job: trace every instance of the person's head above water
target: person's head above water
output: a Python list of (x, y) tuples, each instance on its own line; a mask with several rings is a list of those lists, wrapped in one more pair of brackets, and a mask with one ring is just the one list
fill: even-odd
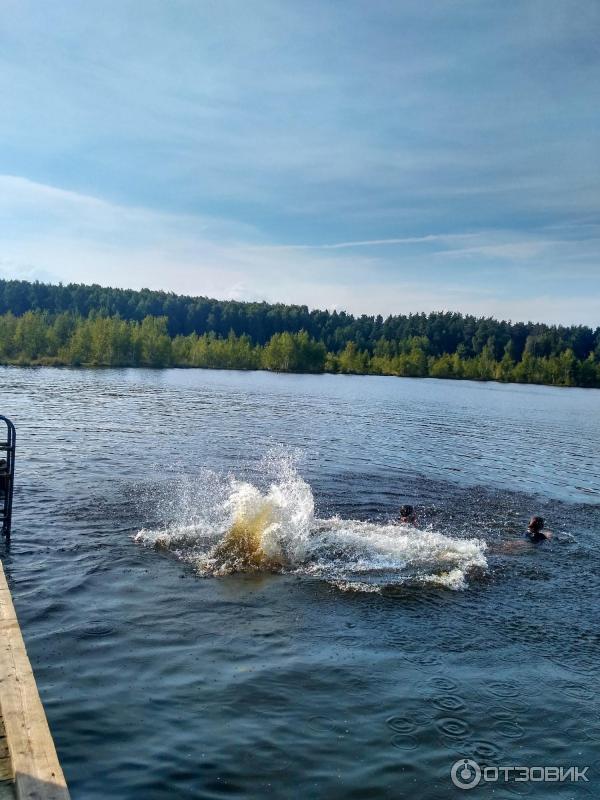
[(528, 525), (528, 530), (535, 532), (540, 532), (544, 527), (545, 522), (543, 518), (539, 516), (532, 516)]
[(406, 522), (414, 522), (416, 518), (413, 506), (408, 504), (406, 504), (401, 506), (400, 511), (400, 517), (401, 521)]

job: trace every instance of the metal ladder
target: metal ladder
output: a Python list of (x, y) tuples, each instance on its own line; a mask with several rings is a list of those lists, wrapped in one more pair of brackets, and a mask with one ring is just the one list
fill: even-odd
[(13, 423), (7, 418), (0, 414), (0, 423), (6, 424), (6, 436), (4, 440), (0, 432), (0, 521), (2, 525), (2, 532), (6, 539), (10, 538), (12, 515), (12, 507), (14, 479), (16, 432)]

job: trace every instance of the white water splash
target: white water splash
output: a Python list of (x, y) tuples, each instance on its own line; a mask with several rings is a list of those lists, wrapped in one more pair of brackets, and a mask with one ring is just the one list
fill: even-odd
[(436, 585), (455, 590), (465, 589), (469, 575), (487, 568), (486, 545), (482, 540), (456, 538), (431, 530), (423, 530), (400, 524), (381, 524), (336, 518), (320, 519), (314, 517), (314, 502), (311, 488), (298, 474), (288, 460), (278, 463), (278, 478), (265, 492), (248, 482), (231, 479), (225, 482), (214, 475), (203, 486), (193, 514), (187, 513), (184, 521), (161, 530), (142, 530), (134, 537), (137, 542), (166, 551), (193, 565), (199, 575), (218, 576), (240, 571), (273, 571), (303, 574), (323, 579), (346, 591), (380, 591), (386, 587), (405, 585)]

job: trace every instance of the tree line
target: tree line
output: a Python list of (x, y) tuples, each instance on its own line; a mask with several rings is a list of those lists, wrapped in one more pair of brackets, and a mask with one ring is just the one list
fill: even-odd
[(397, 357), (406, 349), (406, 343), (416, 337), (428, 338), (427, 355), (437, 357), (458, 354), (462, 361), (481, 356), (485, 347), (499, 363), (506, 353), (514, 362), (520, 362), (526, 354), (537, 359), (559, 356), (570, 350), (579, 362), (592, 355), (600, 356), (600, 327), (576, 326), (553, 326), (537, 323), (513, 323), (451, 312), (421, 313), (383, 317), (363, 315), (356, 317), (345, 312), (313, 310), (301, 305), (270, 304), (263, 302), (220, 301), (204, 297), (192, 297), (145, 289), (139, 291), (78, 284), (57, 285), (15, 280), (0, 280), (0, 314), (11, 312), (19, 317), (28, 311), (44, 311), (53, 316), (66, 312), (86, 319), (92, 314), (141, 323), (147, 316), (167, 318), (167, 334), (172, 338), (179, 336), (212, 334), (226, 339), (231, 331), (238, 337), (246, 335), (257, 345), (265, 346), (274, 334), (306, 332), (310, 338), (323, 343), (328, 353), (341, 354), (349, 341), (372, 358), (382, 339), (389, 343), (389, 357)]
[(571, 346), (555, 354), (543, 355), (526, 343), (520, 359), (516, 359), (509, 340), (500, 358), (490, 342), (486, 342), (480, 351), (470, 355), (459, 347), (453, 352), (438, 354), (429, 336), (415, 335), (393, 341), (382, 335), (370, 350), (351, 339), (338, 351), (329, 350), (323, 341), (311, 336), (307, 330), (274, 332), (264, 344), (255, 342), (248, 333), (236, 334), (232, 328), (225, 337), (214, 332), (170, 335), (168, 317), (147, 315), (141, 321), (129, 320), (92, 311), (86, 316), (69, 311), (55, 312), (28, 309), (19, 316), (10, 311), (0, 315), (0, 363), (26, 365), (190, 367), (298, 372), (364, 374), (465, 379), (547, 384), (561, 386), (600, 387), (600, 346), (590, 351), (585, 358), (578, 358)]

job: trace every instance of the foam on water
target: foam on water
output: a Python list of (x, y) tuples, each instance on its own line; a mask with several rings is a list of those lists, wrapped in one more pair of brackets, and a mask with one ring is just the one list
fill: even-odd
[(380, 524), (336, 517), (325, 519), (315, 517), (313, 495), (310, 487), (299, 475), (290, 460), (280, 459), (277, 468), (278, 478), (264, 491), (251, 483), (232, 478), (223, 479), (213, 474), (203, 482), (192, 510), (189, 506), (194, 493), (186, 492), (187, 502), (183, 518), (160, 529), (139, 531), (134, 538), (139, 543), (170, 552), (193, 567), (201, 576), (221, 576), (236, 572), (265, 571), (305, 574), (325, 580), (346, 591), (378, 592), (387, 587), (403, 585), (436, 585), (456, 590), (465, 588), (470, 574), (487, 570), (486, 543), (478, 539), (457, 538), (429, 529), (424, 530), (400, 524)]

